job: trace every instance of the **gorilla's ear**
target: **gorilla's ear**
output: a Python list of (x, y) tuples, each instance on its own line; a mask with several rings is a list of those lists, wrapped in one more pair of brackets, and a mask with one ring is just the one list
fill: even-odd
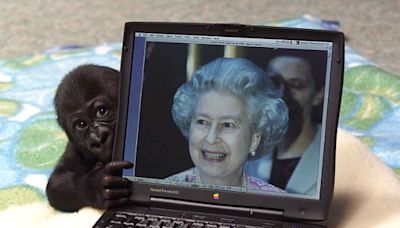
[(57, 101), (57, 100), (61, 99), (59, 97), (55, 97), (54, 101), (55, 113), (56, 111), (58, 125), (65, 131), (67, 130), (66, 115), (65, 111), (64, 111), (61, 103)]

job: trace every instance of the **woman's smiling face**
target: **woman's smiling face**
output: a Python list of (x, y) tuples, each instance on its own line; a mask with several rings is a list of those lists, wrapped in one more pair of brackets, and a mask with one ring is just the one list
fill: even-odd
[(252, 134), (250, 128), (250, 122), (245, 105), (235, 96), (225, 92), (210, 91), (201, 95), (195, 108), (190, 126), (189, 137), (189, 150), (193, 162), (198, 169), (203, 183), (234, 185), (241, 180), (243, 169), (243, 165), (248, 157), (250, 149), (252, 145)]

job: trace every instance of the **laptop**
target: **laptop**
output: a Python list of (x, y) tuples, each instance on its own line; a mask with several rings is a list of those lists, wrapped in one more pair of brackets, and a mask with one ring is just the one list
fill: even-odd
[[(318, 227), (327, 217), (329, 206), (333, 195), (336, 135), (342, 86), (344, 55), (344, 36), (341, 32), (229, 24), (128, 22), (125, 26), (122, 53), (119, 116), (113, 160), (128, 160), (134, 164), (134, 168), (123, 170), (122, 175), (132, 181), (131, 205), (106, 210), (94, 227), (272, 227)], [(268, 141), (253, 130), (245, 131), (247, 126), (257, 125), (247, 112), (250, 106), (228, 91), (206, 92), (186, 96), (193, 102), (190, 111), (172, 110), (179, 101), (176, 94), (190, 81), (192, 86), (201, 82), (201, 73), (229, 62), (235, 68), (236, 61), (250, 66), (269, 80), (260, 79), (271, 91), (273, 99), (284, 101), (278, 113), (282, 120), (267, 123), (271, 126), (280, 126), (281, 138), (269, 147), (259, 149), (260, 140)], [(304, 162), (305, 171), (298, 175), (295, 167), (283, 185), (271, 181), (279, 169), (272, 172), (267, 159), (276, 159), (276, 150), (287, 134), (281, 134), (301, 128), (305, 125), (292, 126), (296, 119), (312, 119), (311, 115), (317, 117), (312, 140), (301, 142), (310, 160), (302, 162), (305, 152), (297, 160), (297, 166)], [(312, 85), (315, 93), (321, 90), (318, 102), (307, 112), (297, 110), (285, 95), (288, 91), (294, 96), (300, 96), (297, 92), (307, 90), (307, 85)], [(291, 68), (290, 61), (284, 59), (303, 59), (309, 66), (292, 71), (293, 75), (304, 73), (305, 69), (314, 76), (305, 81), (285, 82), (282, 71)], [(232, 160), (234, 151), (239, 152), (257, 145), (257, 156), (251, 159), (252, 153)], [(215, 152), (210, 145), (225, 140), (243, 129), (244, 135), (232, 139)], [(206, 132), (208, 148), (198, 148), (193, 138), (199, 136), (200, 132)], [(225, 112), (232, 107), (242, 111), (240, 121)], [(186, 132), (177, 122), (189, 115), (191, 119)], [(217, 170), (220, 165), (230, 165), (237, 171), (226, 172)], [(271, 63), (280, 58), (280, 68)], [(290, 182), (291, 175), (297, 174), (297, 181)], [(315, 80), (319, 80), (321, 89), (317, 89)], [(222, 152), (223, 148), (230, 148), (231, 152)], [(309, 187), (301, 187), (305, 182)], [(284, 125), (276, 125), (281, 121)], [(291, 183), (293, 188), (287, 188)]]

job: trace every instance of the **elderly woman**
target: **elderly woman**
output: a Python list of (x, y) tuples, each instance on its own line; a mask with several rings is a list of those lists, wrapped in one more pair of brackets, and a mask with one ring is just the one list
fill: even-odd
[(195, 167), (169, 177), (169, 180), (201, 183), (215, 185), (235, 186), (258, 190), (273, 191), (283, 191), (278, 188), (245, 173), (243, 168), (246, 160), (260, 157), (264, 153), (272, 150), (281, 140), (286, 131), (288, 122), (288, 111), (286, 105), (275, 88), (271, 79), (267, 77), (263, 71), (249, 60), (240, 58), (218, 58), (205, 65), (195, 72), (190, 80), (181, 86), (176, 92), (172, 109), (173, 119), (183, 135), (188, 139), (190, 155)]

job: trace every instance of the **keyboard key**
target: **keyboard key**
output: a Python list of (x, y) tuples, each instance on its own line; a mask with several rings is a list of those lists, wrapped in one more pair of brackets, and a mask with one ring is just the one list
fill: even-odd
[(204, 227), (207, 228), (217, 228), (218, 226), (214, 224), (208, 224)]
[(193, 222), (192, 227), (197, 228), (203, 228), (204, 226), (204, 224), (203, 223), (195, 222), (197, 223), (194, 223)]

